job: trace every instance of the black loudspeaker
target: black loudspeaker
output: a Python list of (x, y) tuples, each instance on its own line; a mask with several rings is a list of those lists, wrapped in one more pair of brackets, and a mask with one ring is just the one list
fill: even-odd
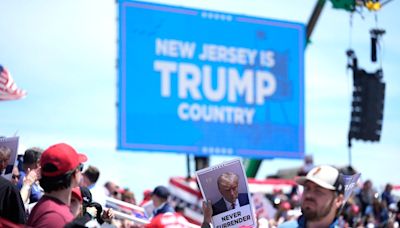
[(371, 60), (372, 62), (376, 62), (377, 60), (377, 38), (375, 37), (371, 37)]
[(371, 37), (371, 60), (372, 62), (376, 62), (377, 60), (377, 49), (379, 44), (380, 38), (381, 36), (385, 34), (385, 30), (381, 29), (373, 29), (370, 31)]
[(360, 69), (355, 71), (353, 75), (353, 95), (350, 127), (349, 132), (349, 144), (351, 139), (355, 139), (367, 141), (379, 141), (380, 139), (383, 120), (385, 84), (386, 83), (382, 82), (383, 74), (382, 70), (380, 69), (373, 73), (368, 73), (364, 70)]

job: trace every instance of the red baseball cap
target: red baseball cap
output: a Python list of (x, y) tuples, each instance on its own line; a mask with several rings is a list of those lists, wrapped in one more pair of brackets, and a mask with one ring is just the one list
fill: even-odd
[[(64, 174), (77, 168), (80, 163), (87, 161), (86, 155), (77, 153), (76, 150), (69, 145), (64, 143), (60, 143), (51, 146), (45, 150), (41, 156), (40, 161), (41, 169), (41, 173), (43, 176), (50, 177), (60, 176)], [(45, 167), (49, 167), (48, 169)]]

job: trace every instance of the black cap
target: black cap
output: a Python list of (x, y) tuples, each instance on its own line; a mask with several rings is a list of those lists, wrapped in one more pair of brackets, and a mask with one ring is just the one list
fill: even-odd
[(152, 195), (153, 195), (157, 196), (163, 199), (167, 199), (170, 194), (169, 190), (166, 187), (162, 186), (158, 186), (153, 190)]
[(92, 203), (92, 195), (90, 191), (87, 187), (80, 186), (80, 189), (82, 197), (83, 202), (83, 206), (86, 207), (91, 203)]

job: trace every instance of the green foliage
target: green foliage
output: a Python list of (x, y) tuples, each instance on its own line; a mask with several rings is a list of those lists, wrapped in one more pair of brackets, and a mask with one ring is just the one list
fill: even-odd
[(329, 0), (332, 2), (333, 6), (333, 8), (339, 9), (343, 9), (347, 11), (353, 12), (355, 9), (356, 4), (355, 0)]

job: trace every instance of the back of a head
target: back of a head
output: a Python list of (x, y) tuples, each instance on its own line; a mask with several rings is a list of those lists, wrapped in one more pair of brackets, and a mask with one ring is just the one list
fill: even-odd
[(160, 186), (162, 185), (158, 186), (153, 190), (152, 194), (153, 196), (157, 196), (160, 199), (164, 201), (166, 201), (168, 198), (170, 194), (169, 189), (164, 186)]
[(45, 193), (49, 193), (51, 192), (69, 188), (71, 185), (71, 181), (73, 173), (73, 171), (72, 171), (65, 174), (58, 176), (51, 177), (45, 176), (41, 176), (41, 178), (39, 180), (40, 185), (43, 189)]
[(88, 178), (90, 182), (95, 183), (96, 183), (99, 178), (100, 174), (100, 173), (97, 167), (89, 165), (87, 169), (84, 171), (83, 175), (84, 175)]
[(41, 156), (42, 152), (43, 154), (43, 149), (37, 147), (33, 147), (26, 150), (23, 156), (23, 164), (28, 165), (36, 164), (39, 160)]
[(304, 159), (304, 163), (307, 164), (313, 164), (313, 156), (311, 155), (306, 155)]
[(389, 192), (392, 191), (393, 187), (393, 185), (389, 183), (388, 182), (385, 186), (385, 191)]
[(136, 204), (136, 200), (133, 192), (128, 189), (124, 189), (126, 190), (123, 192), (121, 197), (122, 201), (128, 202), (129, 203)]
[(363, 184), (363, 190), (371, 190), (373, 185), (371, 180), (367, 179), (369, 180), (366, 180)]
[(44, 151), (40, 159), (41, 171), (41, 175), (40, 184), (45, 192), (50, 192), (65, 189), (70, 187), (72, 175), (79, 169), (80, 170), (82, 166), (81, 164), (87, 160), (86, 156), (82, 154), (78, 154), (70, 145), (64, 143), (60, 143), (51, 146)]

